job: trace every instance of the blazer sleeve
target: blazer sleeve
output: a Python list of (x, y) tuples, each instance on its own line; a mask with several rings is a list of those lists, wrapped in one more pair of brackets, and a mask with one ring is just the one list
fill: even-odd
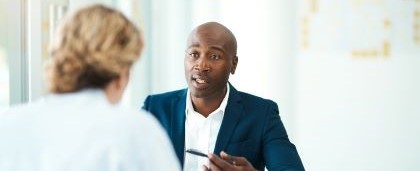
[(263, 139), (264, 143), (263, 148), (263, 154), (267, 169), (271, 171), (303, 171), (304, 169), (303, 165), (297, 151), (295, 146), (289, 141), (288, 136), (279, 115), (279, 110), (277, 104), (271, 101), (270, 102), (265, 120), (265, 126), (263, 132)]
[(141, 106), (140, 111), (142, 109), (146, 111), (150, 111), (150, 108), (149, 110), (151, 96), (149, 95), (148, 95), (145, 100)]

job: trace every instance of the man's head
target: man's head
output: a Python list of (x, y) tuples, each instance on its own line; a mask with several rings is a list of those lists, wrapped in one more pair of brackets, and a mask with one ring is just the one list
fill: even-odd
[(214, 22), (209, 22), (201, 25), (196, 28), (191, 32), (187, 42), (187, 48), (184, 63), (186, 80), (190, 89), (192, 96), (199, 98), (204, 98), (211, 97), (214, 95), (218, 95), (226, 91), (226, 85), (230, 75), (235, 73), (236, 68), (238, 61), (238, 57), (236, 56), (237, 46), (236, 39), (230, 30), (221, 24)]

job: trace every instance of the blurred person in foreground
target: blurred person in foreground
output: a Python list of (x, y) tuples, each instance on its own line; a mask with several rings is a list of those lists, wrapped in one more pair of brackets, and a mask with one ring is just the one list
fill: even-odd
[(168, 138), (161, 126), (153, 117), (134, 110), (124, 109), (119, 103), (129, 80), (131, 66), (138, 59), (143, 47), (143, 40), (140, 31), (120, 12), (102, 5), (92, 5), (78, 10), (63, 21), (59, 28), (51, 47), (51, 59), (46, 68), (46, 76), (49, 84), (48, 88), (51, 94), (33, 103), (13, 107), (0, 115), (0, 171), (63, 171), (72, 170), (77, 171), (90, 170), (100, 171), (181, 170)]
[[(171, 139), (180, 162), (186, 171), (205, 170), (217, 171), (222, 170), (263, 170), (265, 166), (269, 171), (300, 171), (304, 170), (302, 163), (295, 146), (289, 141), (288, 136), (279, 115), (279, 109), (275, 102), (236, 90), (228, 81), (230, 74), (234, 74), (238, 63), (236, 38), (228, 28), (216, 22), (209, 22), (199, 26), (191, 32), (187, 42), (187, 47), (184, 61), (185, 77), (189, 88), (155, 95), (148, 96), (144, 102), (143, 108), (151, 112), (163, 125)], [(200, 151), (207, 155), (198, 156), (188, 152), (192, 149)]]

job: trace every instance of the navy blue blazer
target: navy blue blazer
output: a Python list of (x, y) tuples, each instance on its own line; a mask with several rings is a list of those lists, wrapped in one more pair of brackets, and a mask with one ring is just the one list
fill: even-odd
[[(215, 146), (214, 153), (219, 155), (222, 150), (233, 156), (244, 156), (257, 170), (263, 170), (265, 165), (269, 171), (285, 170), (294, 170), (299, 171), (304, 170), (304, 168), (295, 146), (289, 141), (288, 136), (280, 118), (277, 104), (275, 102), (245, 93), (237, 91), (234, 87), (229, 84), (230, 88), (230, 92), (226, 108), (220, 130), (218, 134)], [(185, 112), (187, 89), (183, 89), (162, 94), (152, 95), (147, 97), (142, 108), (152, 113), (160, 122), (168, 134), (171, 140), (181, 165), (183, 165), (184, 160), (185, 122), (186, 116)]]

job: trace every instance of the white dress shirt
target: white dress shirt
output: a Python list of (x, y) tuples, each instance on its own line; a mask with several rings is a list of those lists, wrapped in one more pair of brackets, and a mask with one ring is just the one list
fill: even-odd
[(50, 95), (43, 99), (30, 104), (13, 107), (0, 114), (0, 171), (116, 171), (167, 170), (181, 170), (178, 161), (168, 138), (164, 131), (155, 118), (148, 114), (123, 108), (119, 105), (111, 105), (102, 90), (90, 89), (75, 93), (60, 94)]
[[(187, 93), (186, 104), (186, 112), (185, 135), (185, 149), (194, 149), (202, 152), (206, 154), (213, 153), (219, 130), (221, 125), (228, 100), (230, 89), (228, 84), (227, 87), (227, 92), (218, 109), (212, 112), (207, 118), (195, 111), (192, 104), (191, 97), (189, 89)], [(207, 158), (185, 153), (184, 166), (184, 171), (193, 171), (202, 170), (202, 165), (208, 165), (208, 160)]]

